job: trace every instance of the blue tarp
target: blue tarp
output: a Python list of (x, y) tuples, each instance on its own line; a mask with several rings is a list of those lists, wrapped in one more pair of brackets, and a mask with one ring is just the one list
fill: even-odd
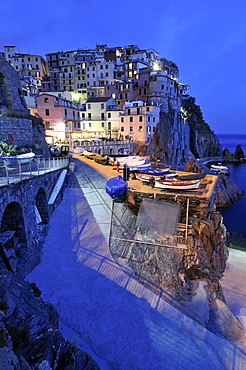
[(121, 175), (117, 176), (108, 180), (106, 184), (106, 193), (110, 195), (113, 198), (115, 198), (119, 196), (120, 195), (124, 194), (125, 191), (127, 187), (127, 182), (120, 176)]

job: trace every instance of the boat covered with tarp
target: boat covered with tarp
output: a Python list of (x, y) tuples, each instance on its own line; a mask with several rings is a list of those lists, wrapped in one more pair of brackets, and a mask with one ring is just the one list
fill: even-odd
[(108, 180), (106, 183), (105, 189), (107, 194), (111, 196), (112, 199), (116, 198), (119, 196), (124, 194), (126, 190), (127, 186), (127, 181), (124, 180), (122, 176), (119, 175), (115, 177)]

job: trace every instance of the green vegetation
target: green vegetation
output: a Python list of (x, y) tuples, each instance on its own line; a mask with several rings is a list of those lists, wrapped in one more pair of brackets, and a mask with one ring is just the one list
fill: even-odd
[(246, 252), (246, 248), (235, 245), (231, 243), (229, 245), (230, 250), (231, 249), (239, 250), (245, 252)]
[(23, 154), (27, 151), (23, 148), (20, 148), (20, 147), (9, 144), (7, 142), (1, 141), (0, 142), (0, 156), (12, 156), (16, 155)]
[(41, 147), (41, 146), (37, 144), (33, 145), (34, 146), (27, 145), (21, 146), (23, 147), (13, 145), (3, 141), (0, 141), (0, 156), (6, 157), (11, 156), (13, 156), (26, 153), (28, 149), (33, 149), (31, 150), (38, 151)]

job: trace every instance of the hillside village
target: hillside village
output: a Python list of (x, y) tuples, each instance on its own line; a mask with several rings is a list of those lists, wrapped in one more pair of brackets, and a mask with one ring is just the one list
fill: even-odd
[[(145, 146), (150, 155), (171, 165), (185, 164), (192, 154), (193, 159), (219, 155), (221, 151), (218, 138), (204, 121), (199, 107), (195, 105), (195, 99), (188, 95), (188, 86), (178, 82), (178, 68), (174, 63), (162, 58), (153, 50), (141, 50), (135, 46), (109, 48), (105, 45), (98, 45), (92, 50), (79, 50), (46, 54), (46, 61), (42, 56), (19, 53), (17, 46), (5, 46), (5, 53), (0, 53), (0, 140), (11, 140), (17, 145), (32, 148), (39, 143), (39, 147), (47, 146), (44, 136), (49, 144), (65, 143), (74, 148), (83, 141), (112, 140), (134, 142), (139, 148)], [(82, 232), (88, 221), (89, 241), (83, 240), (84, 245), (90, 248), (90, 241), (98, 243), (99, 251), (106, 261), (128, 269), (135, 274), (134, 284), (143, 278), (155, 289), (161, 289), (159, 301), (163, 298), (163, 292), (191, 308), (202, 312), (203, 318), (183, 315), (176, 323), (176, 309), (167, 310), (165, 321), (174, 315), (174, 322), (170, 324), (171, 336), (180, 329), (186, 341), (190, 336), (193, 343), (193, 324), (189, 336), (182, 332), (188, 317), (202, 325), (196, 329), (199, 340), (204, 336), (204, 329), (208, 329), (212, 347), (217, 348), (216, 342), (232, 341), (237, 347), (237, 360), (244, 363), (244, 331), (226, 304), (220, 282), (226, 267), (227, 254), (225, 232), (221, 216), (216, 212), (221, 184), (217, 187), (217, 176), (208, 174), (197, 192), (184, 194), (162, 192), (131, 180), (125, 204), (116, 204), (116, 221), (120, 218), (126, 225), (131, 224), (135, 233), (136, 215), (141, 203), (152, 204), (170, 202), (180, 218), (177, 228), (179, 241), (177, 251), (169, 245), (153, 245), (154, 231), (146, 232), (146, 236), (151, 238), (151, 243), (135, 248), (131, 240), (119, 238), (119, 230), (114, 223), (111, 200), (104, 201), (106, 213), (102, 221), (109, 220), (110, 232), (104, 224), (99, 238), (95, 232), (101, 220), (97, 219), (97, 212), (88, 214), (87, 206), (98, 202), (97, 193), (92, 195), (91, 189), (104, 191), (105, 179), (115, 174), (114, 167), (101, 166), (104, 176), (100, 175), (99, 165), (87, 176), (84, 168), (86, 159), (75, 154), (72, 160), (76, 165), (68, 168), (65, 197), (65, 210), (75, 210), (83, 198), (82, 210), (87, 212), (84, 225), (78, 224), (78, 229)], [(21, 271), (20, 280), (9, 268), (3, 279), (2, 306), (9, 327), (2, 326), (3, 348), (10, 348), (8, 359), (10, 364), (24, 359), (40, 369), (57, 368), (65, 357), (68, 362), (67, 369), (82, 369), (81, 362), (86, 365), (82, 368), (99, 369), (91, 357), (75, 348), (73, 344), (65, 342), (58, 330), (58, 316), (53, 306), (45, 306), (35, 285), (25, 283), (21, 280), (34, 268), (46, 238), (35, 213), (37, 208), (44, 225), (48, 228), (49, 218), (63, 198), (63, 190), (54, 205), (47, 202), (46, 194), (50, 194), (57, 174), (40, 173), (38, 168), (36, 181), (32, 173), (29, 180), (17, 181), (15, 196), (12, 184), (2, 188), (2, 230), (18, 234), (10, 251), (12, 260), (19, 259), (14, 266)], [(51, 241), (51, 250), (59, 249), (56, 254), (69, 269), (69, 277), (74, 276), (79, 283), (83, 281), (70, 271), (69, 258), (64, 257), (62, 245), (66, 247), (72, 242), (64, 236), (67, 231), (69, 236), (74, 224), (68, 226), (69, 214), (61, 218), (62, 212), (54, 220), (54, 224), (61, 227), (62, 232), (56, 232), (63, 240)], [(135, 342), (124, 338), (122, 329), (119, 336), (120, 351), (115, 351), (115, 361), (121, 362), (120, 352), (125, 361), (136, 362), (122, 351), (122, 342), (132, 342), (135, 350)], [(231, 357), (231, 348), (225, 345), (228, 354), (214, 359), (214, 368), (227, 364)], [(241, 195), (231, 182), (222, 179), (225, 183), (222, 194), (228, 194), (224, 189), (229, 184), (229, 192), (235, 202)], [(200, 348), (193, 348), (184, 368), (190, 368), (195, 353), (202, 358)], [(149, 355), (150, 351), (139, 346), (139, 364), (145, 363), (143, 352)], [(42, 156), (50, 162), (48, 147), (43, 152), (37, 153), (37, 163)], [(38, 279), (43, 293), (50, 285), (39, 275)], [(132, 327), (123, 317), (123, 326), (130, 330), (125, 335), (131, 339)], [(19, 335), (28, 334), (32, 333), (30, 342), (17, 340)], [(98, 327), (108, 327), (100, 324), (96, 328), (96, 336), (90, 327), (88, 331), (93, 338), (98, 338)], [(114, 243), (102, 243), (111, 234), (111, 239), (121, 241)], [(107, 280), (102, 282), (106, 292), (112, 289)], [(165, 359), (174, 351), (164, 347)], [(28, 242), (33, 253), (21, 249)], [(21, 348), (16, 358), (11, 348)], [(113, 314), (107, 309), (110, 328)], [(106, 354), (111, 358), (111, 347), (107, 345)], [(204, 369), (211, 365), (204, 356)], [(16, 316), (12, 315), (15, 305), (22, 308), (16, 311)], [(196, 164), (191, 159), (190, 164), (189, 173)], [(87, 311), (79, 308), (76, 317)], [(52, 290), (60, 291), (52, 287), (57, 280), (51, 278)], [(157, 293), (148, 287), (147, 295)], [(71, 280), (60, 274), (62, 282)], [(90, 293), (92, 280), (89, 275), (88, 284)], [(20, 331), (20, 324), (28, 321), (30, 328), (24, 324)], [(68, 283), (69, 294), (74, 283)], [(62, 291), (67, 292), (66, 288), (59, 282)], [(83, 323), (92, 322), (84, 316)], [(22, 293), (16, 292), (16, 286), (20, 287)], [(27, 237), (20, 230), (28, 230)], [(121, 363), (119, 368), (130, 368)], [(182, 344), (186, 359), (186, 347)], [(173, 234), (168, 232), (167, 241)], [(132, 315), (126, 302), (128, 314)], [(22, 194), (29, 197), (26, 202)], [(86, 288), (80, 286), (76, 292)], [(101, 207), (98, 213), (102, 217)], [(43, 315), (45, 319), (45, 331), (43, 321)], [(152, 363), (152, 354), (148, 360)], [(59, 301), (67, 302), (62, 297)], [(90, 180), (95, 178), (95, 184)], [(48, 364), (47, 356), (51, 358)]]
[(46, 55), (46, 61), (41, 55), (22, 54), (16, 46), (5, 46), (2, 55), (15, 69), (20, 79), (27, 106), (31, 114), (41, 116), (45, 124), (47, 141), (51, 144), (62, 143), (73, 145), (81, 140), (106, 138), (117, 139), (129, 139), (137, 141), (140, 145), (148, 143), (153, 136), (160, 117), (160, 112), (167, 112), (172, 108), (180, 111), (181, 102), (184, 98), (188, 98), (188, 85), (178, 82), (179, 72), (178, 67), (172, 62), (162, 57), (153, 49), (143, 50), (135, 45), (129, 45), (125, 47), (109, 47), (105, 45), (96, 45), (95, 49), (89, 49), (50, 53)]

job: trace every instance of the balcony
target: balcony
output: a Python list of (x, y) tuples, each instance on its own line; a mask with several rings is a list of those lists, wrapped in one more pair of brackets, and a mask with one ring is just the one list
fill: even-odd
[(93, 116), (92, 118), (87, 118), (89, 117), (82, 118), (82, 121), (105, 121), (108, 119), (106, 117), (102, 118), (103, 117), (97, 117)]

